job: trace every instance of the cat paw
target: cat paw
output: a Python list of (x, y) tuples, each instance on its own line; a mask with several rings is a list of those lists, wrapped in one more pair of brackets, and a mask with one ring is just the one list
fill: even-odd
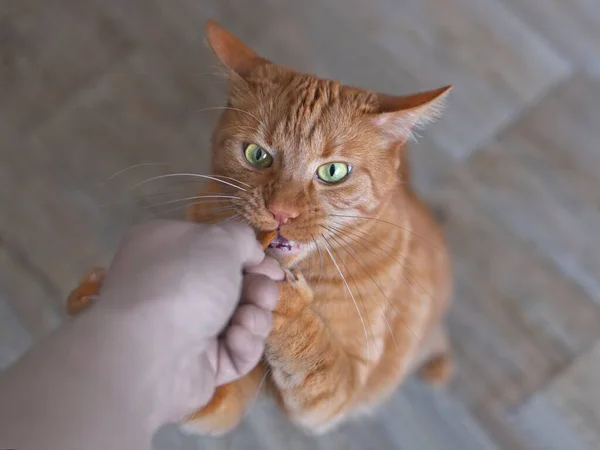
[(279, 288), (280, 298), (278, 303), (273, 312), (274, 328), (278, 329), (288, 320), (296, 315), (307, 305), (312, 302), (313, 297), (312, 290), (301, 272), (295, 269), (288, 270), (286, 272), (285, 279), (279, 283)]
[(87, 273), (80, 281), (78, 286), (72, 291), (67, 299), (66, 306), (67, 313), (71, 316), (77, 315), (82, 311), (90, 306), (95, 300), (100, 291), (106, 274), (106, 270), (102, 268), (94, 268)]

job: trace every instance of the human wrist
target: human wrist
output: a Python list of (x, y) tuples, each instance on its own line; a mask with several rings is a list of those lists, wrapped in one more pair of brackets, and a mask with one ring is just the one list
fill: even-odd
[[(131, 389), (131, 402), (139, 412), (139, 420), (146, 422), (153, 429), (168, 422), (181, 420), (185, 415), (208, 402), (214, 389), (216, 372), (215, 361), (208, 357), (206, 349), (216, 345), (216, 339), (203, 337), (199, 331), (202, 327), (201, 320), (191, 320), (197, 325), (195, 330), (190, 330), (190, 325), (181, 323), (181, 312), (156, 302), (150, 306), (150, 302), (142, 302), (143, 307), (117, 309), (98, 305), (87, 317), (81, 316), (80, 326), (84, 333), (102, 336), (101, 340), (82, 347), (81, 352), (100, 355), (94, 360), (94, 369), (116, 382), (109, 389)], [(197, 302), (203, 303), (200, 297)]]

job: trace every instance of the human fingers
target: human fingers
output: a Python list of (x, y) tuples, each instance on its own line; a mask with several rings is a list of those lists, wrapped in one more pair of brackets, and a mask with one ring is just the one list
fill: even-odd
[(248, 274), (261, 274), (266, 276), (273, 280), (277, 281), (281, 281), (285, 278), (285, 273), (277, 261), (271, 257), (267, 256), (260, 264), (246, 268), (245, 273)]
[(254, 336), (265, 338), (271, 330), (272, 326), (272, 312), (251, 304), (243, 304), (238, 307), (231, 320), (231, 325), (238, 325), (244, 328)]
[(264, 251), (257, 240), (254, 231), (249, 226), (237, 223), (229, 223), (218, 226), (228, 234), (229, 242), (236, 251), (240, 259), (240, 262), (243, 267), (250, 267), (258, 265), (264, 260), (265, 256)]
[(216, 385), (226, 384), (243, 376), (250, 372), (258, 363), (264, 351), (265, 343), (264, 338), (259, 337), (254, 335), (243, 326), (232, 324), (225, 332), (223, 337), (218, 341), (217, 358)]
[(274, 309), (279, 299), (279, 289), (276, 282), (267, 276), (262, 274), (248, 274), (244, 276), (242, 284), (242, 295), (241, 302), (247, 304), (251, 304), (259, 307), (265, 310), (270, 311)]

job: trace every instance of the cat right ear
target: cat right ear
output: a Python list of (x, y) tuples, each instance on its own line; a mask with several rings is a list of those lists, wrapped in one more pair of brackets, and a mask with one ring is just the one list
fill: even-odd
[(208, 20), (206, 24), (206, 37), (211, 48), (217, 57), (224, 66), (238, 75), (242, 77), (248, 75), (255, 67), (269, 62), (267, 60), (257, 55), (254, 51), (235, 36), (213, 20)]
[(447, 96), (452, 89), (451, 85), (437, 89), (418, 93), (406, 96), (392, 96), (384, 94), (378, 94), (379, 106), (379, 110), (373, 119), (374, 124), (394, 140), (406, 141), (412, 137), (414, 129), (421, 127), (428, 123), (433, 121), (439, 117), (444, 106), (444, 102)]

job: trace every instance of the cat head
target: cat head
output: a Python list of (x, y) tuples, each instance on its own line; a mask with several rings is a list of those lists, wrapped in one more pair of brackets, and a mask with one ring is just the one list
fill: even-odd
[(403, 146), (411, 137), (414, 129), (436, 118), (440, 112), (442, 101), (452, 87), (447, 87), (407, 96), (392, 96), (360, 89), (295, 71), (268, 61), (215, 22), (208, 21), (206, 31), (208, 43), (224, 67), (229, 79), (228, 103), (213, 134), (212, 143), (213, 173), (238, 180), (245, 189), (236, 191), (236, 208), (238, 213), (257, 230), (280, 230), (268, 251), (287, 265), (295, 264), (315, 248), (314, 242), (335, 233), (336, 228), (347, 226), (349, 216), (372, 216), (389, 201), (395, 190), (403, 188), (398, 174)]

